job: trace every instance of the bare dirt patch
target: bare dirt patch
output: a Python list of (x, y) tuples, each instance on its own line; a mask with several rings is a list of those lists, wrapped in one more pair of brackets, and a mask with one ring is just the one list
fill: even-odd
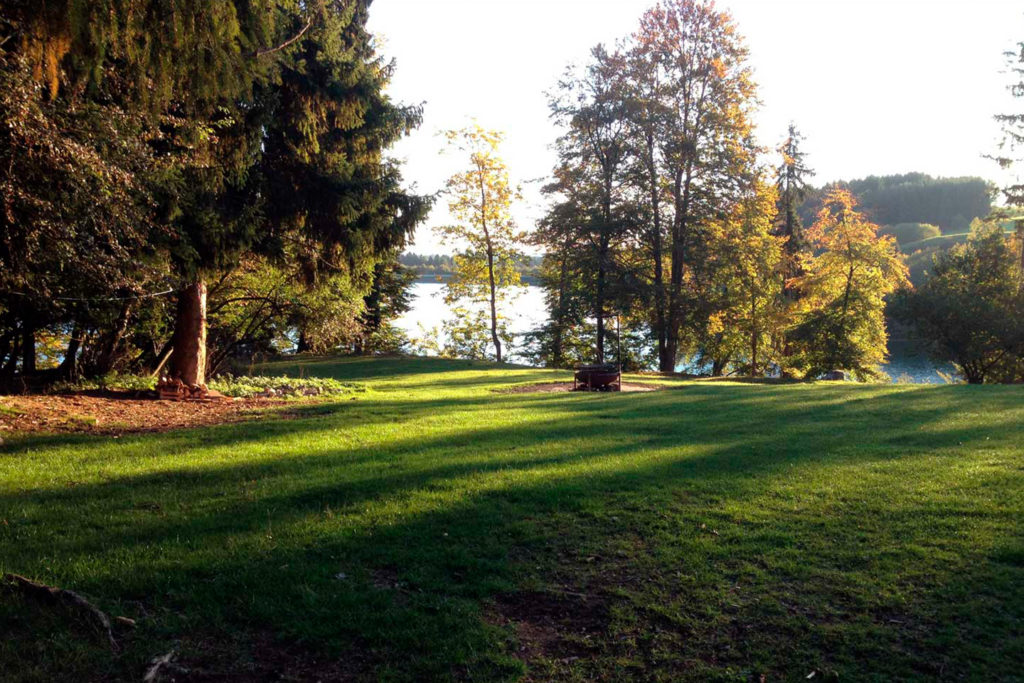
[(203, 402), (157, 400), (138, 396), (136, 392), (97, 392), (69, 394), (14, 396), (0, 397), (0, 439), (9, 434), (42, 433), (85, 433), (103, 435), (113, 435), (165, 431), (182, 428), (251, 420), (259, 416), (260, 412), (276, 406), (295, 405), (294, 401), (257, 398)]
[[(548, 393), (573, 392), (573, 382), (551, 382), (517, 386), (502, 390), (503, 393)], [(665, 386), (628, 382), (621, 383), (621, 392), (651, 392), (665, 389)]]
[(331, 656), (280, 640), (267, 632), (241, 636), (201, 639), (192, 637), (182, 640), (182, 654), (174, 653), (167, 671), (153, 678), (157, 683), (169, 683), (173, 681), (192, 681), (208, 683), (266, 683), (282, 681), (328, 681), (340, 683), (367, 679), (372, 667), (370, 658), (361, 651), (350, 651), (340, 656)]
[(499, 625), (512, 627), (516, 634), (517, 646), (516, 657), (527, 663), (540, 659), (559, 660), (575, 660), (593, 655), (606, 633), (610, 617), (607, 603), (602, 597), (570, 593), (558, 593), (539, 591), (522, 591), (498, 596), (488, 620)]

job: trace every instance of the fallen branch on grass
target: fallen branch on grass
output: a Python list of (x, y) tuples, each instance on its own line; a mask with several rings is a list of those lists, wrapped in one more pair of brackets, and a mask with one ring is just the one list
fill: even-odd
[(73, 591), (46, 585), (15, 574), (4, 574), (3, 578), (5, 583), (11, 588), (19, 591), (23, 594), (45, 604), (61, 604), (82, 615), (102, 632), (108, 641), (112, 651), (117, 652), (118, 646), (114, 636), (110, 619), (105, 613), (79, 594)]
[(150, 661), (150, 665), (143, 678), (143, 683), (155, 683), (159, 678), (161, 671), (165, 669), (171, 671), (181, 673), (181, 668), (171, 663), (176, 653), (173, 650), (163, 655), (155, 657)]
[(150, 665), (143, 678), (143, 683), (157, 683), (160, 679), (161, 675), (165, 673), (174, 676), (174, 675), (186, 677), (196, 674), (203, 676), (203, 672), (179, 665), (173, 662), (176, 652), (173, 650), (163, 655), (155, 657), (150, 661)]

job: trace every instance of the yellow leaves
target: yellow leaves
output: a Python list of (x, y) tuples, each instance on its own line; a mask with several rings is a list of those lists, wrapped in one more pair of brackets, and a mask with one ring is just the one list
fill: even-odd
[(485, 130), (475, 123), (467, 128), (443, 132), (450, 149), (462, 152), (467, 160), (467, 169), (452, 175), (446, 183), (449, 210), (456, 222), (436, 229), (444, 242), (457, 244), (463, 250), (455, 256), (455, 277), (448, 283), (446, 298), (450, 302), (466, 299), (482, 302), (494, 298), (497, 302), (503, 298), (501, 290), (520, 285), (520, 277), (515, 265), (523, 235), (516, 227), (510, 207), (520, 198), (519, 189), (511, 184), (507, 168), (499, 153), (499, 146), (504, 137), (501, 132)]
[(711, 60), (710, 69), (718, 79), (723, 79), (727, 76), (728, 69), (723, 59), (718, 57)]
[(708, 334), (715, 335), (725, 332), (727, 328), (725, 312), (716, 312), (708, 317), (707, 330)]
[(40, 14), (33, 21), (29, 30), (25, 32), (22, 42), (22, 50), (32, 66), (34, 79), (46, 85), (51, 99), (57, 98), (60, 82), (60, 64), (71, 48), (70, 28), (64, 23), (48, 22), (46, 16)]
[(815, 373), (840, 368), (852, 370), (857, 377), (873, 376), (875, 366), (884, 361), (887, 338), (884, 319), (885, 297), (908, 283), (908, 270), (892, 238), (877, 236), (877, 226), (866, 219), (856, 208), (856, 202), (847, 190), (835, 188), (828, 192), (816, 221), (807, 234), (818, 253), (805, 262), (806, 274), (792, 282), (803, 295), (799, 301), (799, 314), (803, 320), (801, 324), (809, 336), (804, 352), (810, 372)]
[(811, 243), (824, 252), (812, 260), (810, 269), (821, 287), (829, 280), (839, 280), (824, 289), (846, 288), (847, 281), (856, 278), (869, 290), (881, 298), (909, 283), (908, 270), (893, 238), (877, 236), (878, 226), (865, 218), (857, 209), (857, 202), (849, 191), (841, 188), (833, 188), (827, 193), (816, 221), (807, 232)]
[(470, 125), (461, 129), (451, 129), (440, 132), (448, 144), (448, 148), (467, 153), (474, 159), (478, 158), (485, 159), (497, 156), (498, 149), (505, 138), (504, 131), (490, 130), (484, 128), (475, 121)]
[(442, 235), (471, 242), (485, 240), (504, 242), (515, 241), (515, 225), (511, 213), (511, 204), (521, 198), (519, 188), (511, 185), (507, 168), (499, 153), (499, 146), (504, 137), (502, 132), (487, 130), (475, 123), (460, 130), (449, 130), (442, 133), (449, 143), (449, 148), (466, 153), (469, 169), (452, 175), (445, 184), (449, 200), (449, 209), (458, 224), (440, 229)]
[(851, 243), (871, 241), (877, 233), (878, 226), (868, 221), (857, 209), (857, 201), (849, 191), (843, 188), (834, 187), (828, 190), (815, 222), (807, 232), (807, 236), (815, 246), (826, 249), (835, 250), (848, 248)]

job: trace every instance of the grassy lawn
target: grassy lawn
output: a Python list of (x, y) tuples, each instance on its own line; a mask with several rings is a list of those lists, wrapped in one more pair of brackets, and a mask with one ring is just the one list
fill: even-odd
[(327, 376), (366, 384), (367, 392), (257, 422), (136, 436), (39, 436), (10, 439), (0, 449), (0, 573), (11, 572), (83, 593), (103, 610), (139, 620), (115, 656), (88, 627), (57, 608), (39, 606), (10, 590), (0, 593), (0, 680), (140, 680), (150, 657), (173, 651), (195, 680), (652, 680), (678, 681), (821, 680), (1022, 680), (1024, 676), (1024, 387), (789, 385), (667, 381), (667, 391), (629, 394), (513, 394), (494, 391), (506, 385), (564, 379), (566, 374), (455, 361), (323, 359), (270, 367), (269, 372)]

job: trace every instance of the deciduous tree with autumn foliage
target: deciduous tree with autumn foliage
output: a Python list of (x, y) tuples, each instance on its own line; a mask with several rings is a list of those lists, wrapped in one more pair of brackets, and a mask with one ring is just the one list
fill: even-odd
[(702, 345), (713, 365), (719, 372), (731, 364), (736, 371), (752, 377), (764, 376), (771, 366), (779, 362), (782, 337), (787, 325), (787, 307), (782, 297), (783, 281), (781, 277), (786, 261), (784, 251), (786, 239), (773, 234), (773, 210), (776, 200), (775, 189), (760, 179), (722, 220), (710, 224), (709, 229), (715, 267), (709, 270), (714, 274), (708, 289), (708, 298), (715, 306), (702, 333)]
[(756, 104), (756, 88), (747, 59), (749, 53), (730, 13), (702, 0), (668, 0), (645, 12), (633, 41), (639, 59), (650, 66), (645, 77), (656, 81), (644, 89), (656, 89), (665, 105), (658, 130), (658, 149), (660, 160), (660, 182), (668, 199), (667, 233), (664, 237), (668, 275), (667, 281), (653, 283), (657, 299), (666, 301), (665, 329), (657, 333), (665, 339), (658, 368), (673, 372), (684, 342), (684, 328), (698, 308), (699, 289), (705, 274), (701, 272), (706, 233), (702, 226), (724, 213), (752, 182), (756, 149), (752, 139), (751, 113)]
[(887, 334), (885, 322), (885, 298), (909, 283), (907, 268), (892, 236), (878, 236), (878, 226), (867, 220), (857, 209), (856, 201), (846, 189), (832, 188), (826, 195), (816, 220), (806, 233), (815, 254), (804, 264), (805, 274), (795, 282), (803, 294), (797, 312), (798, 319), (792, 338), (796, 349), (790, 360), (794, 369), (806, 377), (817, 377), (833, 371), (845, 371), (860, 379), (879, 377), (879, 367), (887, 358)]
[[(462, 347), (478, 349), (483, 348), (472, 341), (477, 337), (476, 330), (483, 327), (489, 335), (496, 361), (504, 361), (503, 345), (507, 348), (509, 337), (503, 322), (502, 306), (522, 284), (516, 262), (524, 257), (521, 250), (526, 236), (517, 226), (512, 214), (512, 205), (521, 198), (520, 190), (510, 180), (507, 167), (500, 155), (500, 145), (504, 138), (502, 133), (474, 124), (460, 130), (450, 130), (445, 133), (450, 149), (467, 157), (467, 169), (450, 176), (446, 185), (453, 222), (438, 229), (442, 239), (458, 248), (453, 276), (446, 284), (446, 302), (456, 306), (457, 320), (448, 322), (449, 337), (460, 339)], [(486, 312), (465, 307), (466, 303), (486, 306)]]

